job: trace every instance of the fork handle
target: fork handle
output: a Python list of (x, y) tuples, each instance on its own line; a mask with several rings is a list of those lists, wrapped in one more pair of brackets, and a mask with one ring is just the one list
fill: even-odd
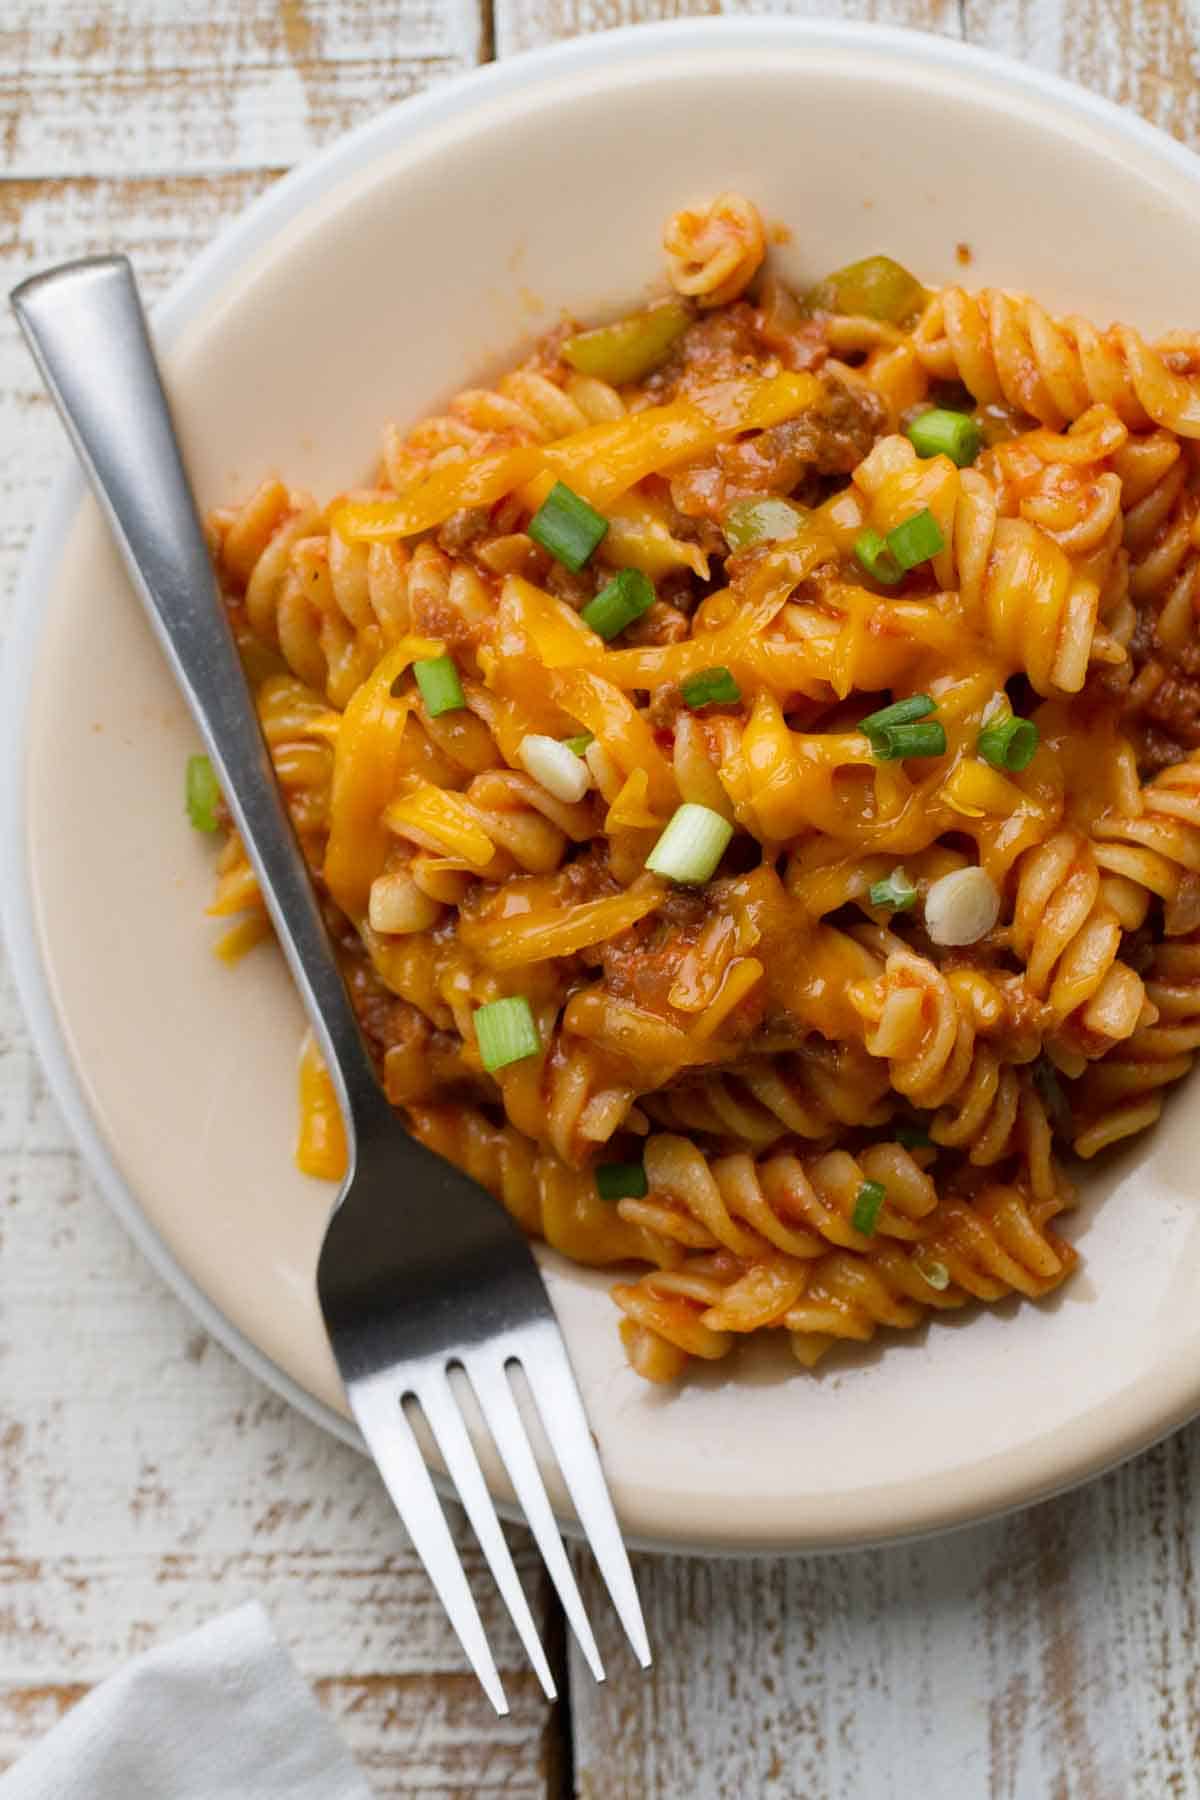
[(388, 1111), (339, 971), (303, 857), (283, 804), (219, 591), (179, 447), (130, 262), (120, 255), (70, 262), (24, 281), (10, 295), (14, 311), (217, 769), (223, 794), (245, 843), (278, 936), (333, 1073), (355, 1140)]

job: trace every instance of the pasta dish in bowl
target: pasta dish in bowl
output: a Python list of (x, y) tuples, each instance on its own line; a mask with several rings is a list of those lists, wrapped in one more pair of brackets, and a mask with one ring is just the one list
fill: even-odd
[[(1040, 1495), (1127, 1455), (1200, 1409), (1200, 1231), (1187, 1097), (1161, 1102), (1194, 1049), (1196, 369), (1183, 295), (1200, 284), (1200, 183), (1188, 154), (1117, 110), (1035, 74), (925, 35), (779, 18), (720, 18), (595, 36), (435, 87), (329, 147), (226, 230), (154, 316), (155, 337), (223, 593), (281, 781), (382, 1081), (412, 1130), (486, 1184), (531, 1233), (626, 1531), (663, 1548), (824, 1548), (942, 1527)], [(4, 904), (13, 965), (51, 1083), (111, 1204), (209, 1331), (326, 1429), (352, 1439), (312, 1280), (344, 1150), (338, 1112), (238, 844), (203, 760), (180, 791), (196, 734), (92, 508), (64, 481), (29, 554), (10, 652)], [(483, 1437), (480, 1467), (503, 1505), (504, 1471)]]
[[(387, 1092), (418, 1137), (489, 1186), (527, 1230), (574, 1260), (624, 1270), (613, 1290), (628, 1358), (641, 1375), (666, 1383), (758, 1331), (785, 1334), (801, 1363), (978, 1302), (1048, 1295), (1072, 1272), (1077, 1252), (1055, 1229), (1083, 1160), (1149, 1125), (1200, 1041), (1200, 676), (1195, 623), (1200, 561), (1200, 341), (1055, 316), (1022, 293), (924, 285), (890, 256), (870, 255), (795, 293), (772, 270), (764, 223), (751, 199), (729, 192), (666, 223), (670, 296), (607, 324), (564, 322), (491, 386), (468, 388), (419, 425), (388, 427), (376, 483), (323, 504), (275, 479), (211, 520), (213, 551), (272, 754)], [(332, 1087), (311, 1044), (301, 1060), (301, 1168), (340, 1178), (346, 1152)], [(241, 844), (226, 828), (214, 912), (237, 920), (219, 948), (234, 959), (269, 930)], [(192, 760), (188, 802), (202, 829), (227, 825), (205, 762)]]

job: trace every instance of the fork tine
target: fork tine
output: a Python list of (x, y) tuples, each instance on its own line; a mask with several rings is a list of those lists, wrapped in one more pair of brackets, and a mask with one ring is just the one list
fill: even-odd
[(431, 1367), (414, 1386), (451, 1478), (515, 1626), (548, 1700), (557, 1699), (557, 1690), (522, 1587), (457, 1402), (444, 1367)]
[(421, 1451), (402, 1407), (401, 1391), (394, 1375), (372, 1382), (356, 1382), (350, 1391), (354, 1413), (398, 1512), (479, 1681), (500, 1716), (508, 1715), (509, 1707), (466, 1576)]
[(548, 1438), (561, 1467), (575, 1510), (637, 1659), (643, 1668), (650, 1667), (652, 1657), (634, 1578), (579, 1390), (557, 1324), (548, 1321), (534, 1328), (538, 1336), (523, 1332), (519, 1359), (534, 1396)]
[(596, 1681), (604, 1681), (604, 1672), (593, 1634), (513, 1395), (502, 1352), (498, 1355), (472, 1354), (463, 1362), (495, 1441), (500, 1451), (528, 1525), (536, 1541), (568, 1619)]

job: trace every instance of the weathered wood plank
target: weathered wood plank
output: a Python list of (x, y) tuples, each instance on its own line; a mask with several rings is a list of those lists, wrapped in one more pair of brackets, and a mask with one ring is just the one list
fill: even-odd
[[(701, 1800), (910, 1800), (915, 1793), (999, 1800), (1191, 1800), (1200, 1792), (1195, 1655), (1195, 1503), (1200, 1490), (1200, 1435), (1193, 1430), (1079, 1494), (997, 1523), (923, 1544), (850, 1556), (721, 1562), (639, 1559), (638, 1574), (658, 1661), (641, 1685), (623, 1681), (595, 1690), (582, 1673), (573, 1685), (578, 1793), (584, 1800), (665, 1799), (685, 1792)], [(603, 1614), (596, 1580), (581, 1567), (585, 1592), (602, 1626), (601, 1654), (619, 1655), (619, 1633)]]
[[(757, 12), (765, 9), (754, 0), (652, 0), (495, 0), (495, 49), (499, 57), (561, 39), (635, 23), (723, 13)], [(798, 16), (827, 17), (831, 15), (915, 26), (956, 36), (961, 32), (957, 0), (844, 0), (836, 6), (821, 0), (789, 0), (766, 10)]]
[(122, 176), (235, 170), (287, 165), (386, 104), (479, 60), (481, 14), (477, 0), (226, 0), (198, 8), (179, 0), (131, 1), (98, 10), (89, 0), (57, 0), (49, 8), (32, 0), (11, 0), (0, 15), (0, 146), (5, 174), (38, 178), (87, 172)]
[(1016, 57), (1023, 62), (1065, 76), (1136, 111), (1195, 147), (1200, 143), (1200, 44), (1197, 39), (1195, 9), (1183, 0), (1033, 0), (964, 0), (964, 21), (969, 41)]
[[(51, 181), (0, 180), (0, 294), (34, 270), (74, 256), (118, 249), (132, 255), (146, 297), (152, 302), (216, 231), (269, 185), (278, 171), (258, 170), (221, 176), (150, 180), (58, 179)], [(0, 609), (6, 608), (42, 497), (68, 452), (7, 306), (0, 308)]]

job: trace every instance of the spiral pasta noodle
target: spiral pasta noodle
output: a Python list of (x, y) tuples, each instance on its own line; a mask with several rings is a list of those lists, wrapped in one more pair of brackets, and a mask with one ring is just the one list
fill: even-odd
[(738, 298), (754, 277), (765, 254), (765, 237), (757, 209), (738, 193), (720, 195), (702, 212), (686, 210), (678, 212), (669, 219), (663, 238), (672, 284), (676, 290), (708, 307), (722, 306)]
[(898, 1144), (876, 1143), (854, 1157), (839, 1149), (805, 1160), (783, 1151), (756, 1163), (745, 1153), (707, 1160), (691, 1140), (665, 1135), (648, 1139), (643, 1157), (651, 1190), (648, 1198), (621, 1200), (620, 1216), (688, 1249), (727, 1249), (746, 1258), (769, 1247), (793, 1258), (807, 1259), (822, 1254), (827, 1245), (864, 1250), (869, 1239), (852, 1224), (856, 1200), (864, 1181), (879, 1181), (886, 1193), (872, 1230), (888, 1238), (915, 1239), (921, 1235), (919, 1223), (937, 1205), (936, 1189), (913, 1157)]
[[(833, 1347), (1015, 1294), (1035, 1302), (1068, 1277), (1077, 1255), (1050, 1227), (1073, 1197), (1057, 1147), (1091, 1157), (1151, 1124), (1200, 1044), (1200, 336), (1147, 341), (1130, 327), (1055, 316), (1023, 294), (928, 287), (889, 257), (868, 255), (794, 293), (770, 263), (767, 227), (749, 198), (730, 192), (674, 213), (664, 229), (668, 294), (619, 319), (557, 325), (527, 357), (486, 385), (467, 385), (418, 423), (387, 427), (374, 483), (322, 502), (274, 477), (208, 521), (215, 568), (276, 773), (384, 1091), (417, 1137), (489, 1188), (526, 1230), (576, 1262), (624, 1269), (614, 1294), (632, 1367), (660, 1381), (772, 1331), (808, 1367)], [(216, 834), (217, 949), (232, 962), (270, 933), (254, 873), (210, 774), (188, 768), (187, 808), (199, 830)], [(301, 1167), (336, 1179), (348, 1153), (333, 1087), (311, 1043), (301, 1056)]]
[(657, 1261), (662, 1247), (635, 1225), (628, 1225), (596, 1198), (594, 1185), (578, 1172), (572, 1172), (551, 1155), (537, 1152), (524, 1135), (509, 1127), (493, 1127), (480, 1112), (459, 1108), (413, 1107), (409, 1113), (414, 1136), (492, 1191), (525, 1229), (541, 1237), (568, 1256), (599, 1266), (635, 1259)]
[(1008, 1156), (1019, 1156), (1037, 1197), (1053, 1192), (1055, 1180), (1044, 1112), (1027, 1076), (1010, 1064), (979, 1035), (1002, 1024), (1006, 1000), (994, 980), (966, 967), (944, 974), (929, 959), (899, 947), (889, 954), (882, 976), (853, 990), (851, 1000), (865, 1024), (865, 1046), (872, 1055), (888, 1059), (891, 1086), (916, 1106), (933, 1113), (929, 1134), (934, 1142), (965, 1150), (971, 1164), (988, 1167)]
[[(810, 1365), (837, 1339), (869, 1340), (880, 1324), (907, 1329), (920, 1324), (926, 1312), (963, 1304), (969, 1298), (991, 1304), (1014, 1292), (1035, 1300), (1053, 1291), (1067, 1277), (1076, 1259), (1071, 1247), (1045, 1229), (1045, 1222), (1062, 1204), (1057, 1197), (1045, 1206), (1034, 1205), (1018, 1187), (993, 1185), (972, 1200), (947, 1198), (917, 1256), (885, 1251), (865, 1268), (839, 1253), (816, 1267), (806, 1292), (784, 1317), (798, 1358)], [(946, 1287), (933, 1286), (929, 1278), (934, 1269), (939, 1283), (943, 1269), (950, 1277)]]
[[(882, 439), (854, 475), (872, 501), (872, 515), (883, 525), (893, 525), (923, 501), (938, 520), (945, 545), (934, 571), (947, 586), (956, 580), (963, 610), (980, 624), (988, 639), (1014, 667), (1025, 669), (1038, 693), (1077, 692), (1082, 686), (1093, 651), (1101, 589), (1090, 571), (1077, 566), (1109, 524), (1093, 520), (1055, 534), (1045, 528), (1062, 517), (1047, 506), (1014, 518), (1001, 515), (1002, 492), (974, 471), (957, 471), (948, 463), (923, 461), (905, 437)], [(1116, 475), (1112, 476), (1113, 491), (1120, 491)], [(1113, 503), (1108, 494), (1101, 514)]]
[(1121, 480), (1124, 542), (1128, 553), (1130, 594), (1136, 603), (1153, 608), (1156, 641), (1171, 650), (1181, 650), (1189, 640), (1194, 617), (1193, 604), (1200, 561), (1200, 498), (1196, 486), (1196, 454), (1190, 444), (1182, 443), (1171, 431), (1157, 430), (1132, 438), (1112, 459), (1114, 471)]
[(1193, 756), (1161, 771), (1142, 791), (1142, 811), (1137, 817), (1102, 817), (1093, 824), (1097, 866), (1146, 889), (1164, 903), (1164, 929), (1169, 936), (1184, 935), (1200, 923), (1200, 757)]
[(1065, 1027), (1079, 1059), (1103, 1054), (1113, 1044), (1128, 1038), (1142, 1021), (1147, 1005), (1142, 977), (1120, 958), (1124, 926), (1119, 914), (1104, 896), (1099, 864), (1091, 846), (1079, 833), (1064, 831), (1024, 854), (1018, 872), (1012, 931), (1012, 943), (1025, 964), (1025, 982), (1030, 992), (1045, 1002), (1053, 1022), (1051, 1042), (1061, 1053), (1067, 1049), (1062, 1036)]
[[(974, 295), (952, 285), (934, 295), (914, 334), (914, 344), (926, 370), (939, 380), (959, 380), (982, 405), (1002, 403), (1055, 429), (1073, 421), (1094, 404), (1108, 405), (1129, 428), (1144, 429), (1154, 423), (1186, 438), (1200, 436), (1200, 381), (1190, 367), (1200, 348), (1194, 341), (1157, 349), (1129, 326), (1114, 326), (1103, 332), (1078, 315), (1056, 320), (1032, 298), (990, 289)], [(1181, 353), (1189, 365), (1189, 373), (1178, 373), (1172, 364)]]
[(387, 482), (398, 494), (406, 491), (433, 468), (512, 443), (542, 443), (619, 415), (625, 410), (619, 394), (611, 385), (576, 374), (558, 381), (535, 364), (522, 366), (501, 378), (494, 388), (467, 388), (454, 397), (445, 413), (429, 417), (407, 434), (392, 426), (386, 431), (382, 462)]
[(730, 1352), (740, 1332), (757, 1329), (786, 1329), (797, 1359), (812, 1368), (837, 1341), (869, 1342), (880, 1326), (911, 1331), (934, 1312), (955, 1310), (974, 1300), (992, 1304), (1015, 1292), (1035, 1300), (1053, 1291), (1071, 1273), (1076, 1253), (1045, 1226), (1062, 1201), (1037, 1206), (1017, 1187), (993, 1185), (971, 1200), (946, 1198), (931, 1217), (927, 1233), (915, 1248), (892, 1244), (865, 1258), (838, 1249), (785, 1268), (769, 1261), (748, 1264), (730, 1251), (693, 1255), (675, 1268), (653, 1272), (613, 1290), (624, 1316), (621, 1331), (631, 1362), (648, 1380), (677, 1380), (690, 1357), (716, 1361)]
[(843, 1128), (875, 1126), (884, 1123), (894, 1107), (887, 1070), (853, 1044), (833, 1048), (817, 1043), (789, 1055), (742, 1060), (735, 1072), (706, 1074), (684, 1081), (643, 1099), (643, 1107), (653, 1121), (675, 1130), (698, 1132), (713, 1140), (727, 1139), (762, 1150), (788, 1136), (817, 1140)]
[(1180, 1080), (1190, 1069), (1195, 1051), (1200, 1047), (1200, 938), (1194, 933), (1185, 938), (1157, 945), (1146, 975), (1146, 993), (1156, 1016), (1101, 1060), (1089, 1066), (1081, 1079), (1072, 1085), (1073, 1148), (1086, 1159), (1155, 1123), (1161, 1113), (1164, 1088)]

